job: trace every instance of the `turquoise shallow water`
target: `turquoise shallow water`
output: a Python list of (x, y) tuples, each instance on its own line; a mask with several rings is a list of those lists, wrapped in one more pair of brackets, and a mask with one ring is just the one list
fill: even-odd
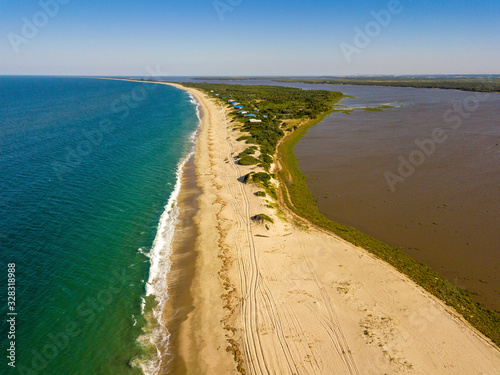
[[(137, 340), (146, 324), (142, 305), (152, 261), (146, 255), (151, 250), (162, 214), (176, 184), (178, 164), (191, 150), (193, 133), (199, 124), (196, 106), (186, 92), (164, 85), (105, 80), (43, 77), (0, 77), (0, 249), (3, 270), (0, 275), (3, 286), (7, 283), (7, 263), (16, 263), (16, 369), (8, 368), (6, 358), (0, 365), (0, 373), (60, 374), (133, 374), (142, 372), (135, 364), (150, 354)], [(2, 326), (2, 352), (8, 349), (6, 317)], [(7, 314), (6, 293), (2, 293), (2, 318)], [(157, 263), (155, 272), (164, 272)]]

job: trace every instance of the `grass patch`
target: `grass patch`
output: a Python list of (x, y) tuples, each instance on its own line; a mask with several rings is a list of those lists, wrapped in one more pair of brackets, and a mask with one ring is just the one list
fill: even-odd
[(245, 141), (245, 143), (250, 144), (257, 144), (256, 140), (251, 136), (242, 136), (238, 138), (237, 141)]
[(383, 106), (373, 107), (364, 107), (365, 111), (375, 111), (380, 112), (384, 110), (384, 109), (395, 108), (394, 106), (384, 105)]
[(269, 172), (270, 170), (271, 165), (273, 161), (273, 159), (270, 155), (263, 153), (262, 153), (260, 157), (261, 161), (259, 164), (259, 166), (263, 168), (266, 172)]
[(262, 214), (258, 214), (252, 217), (252, 221), (253, 220), (260, 223), (268, 222), (273, 224), (274, 223), (273, 219), (268, 216), (268, 215), (261, 213)]
[(277, 201), (277, 194), (275, 186), (271, 182), (272, 177), (269, 173), (263, 172), (251, 172), (244, 177), (244, 183), (253, 183), (264, 188), (266, 194)]
[(259, 163), (259, 160), (251, 156), (247, 155), (244, 156), (239, 159), (239, 164), (242, 165), (254, 165)]
[(355, 111), (353, 110), (355, 109), (343, 108), (335, 108), (331, 111), (335, 113), (338, 112), (346, 114), (350, 114)]
[(265, 197), (266, 195), (265, 191), (259, 191), (255, 193), (255, 195), (261, 197)]
[(273, 158), (270, 155), (266, 154), (262, 154), (261, 157), (262, 162), (269, 164), (271, 164), (273, 162)]
[(254, 147), (249, 147), (238, 155), (239, 158), (250, 155), (255, 154), (256, 151)]

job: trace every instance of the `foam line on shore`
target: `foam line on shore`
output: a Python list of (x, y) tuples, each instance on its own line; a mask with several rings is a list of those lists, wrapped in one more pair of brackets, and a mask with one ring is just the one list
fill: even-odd
[[(160, 218), (156, 235), (151, 249), (149, 253), (144, 253), (150, 260), (150, 267), (149, 276), (146, 286), (146, 298), (152, 296), (156, 300), (156, 305), (152, 310), (153, 328), (148, 332), (137, 339), (145, 346), (152, 346), (156, 348), (156, 352), (151, 359), (139, 362), (138, 364), (146, 375), (158, 374), (160, 370), (162, 354), (166, 347), (168, 351), (170, 334), (166, 325), (162, 318), (163, 311), (166, 303), (169, 300), (167, 276), (171, 268), (171, 262), (170, 257), (172, 250), (172, 243), (178, 221), (179, 212), (178, 205), (178, 198), (182, 185), (182, 177), (185, 165), (194, 154), (196, 145), (196, 139), (201, 125), (202, 115), (200, 109), (200, 105), (191, 93), (188, 93), (190, 98), (190, 102), (196, 105), (196, 114), (198, 118), (198, 125), (195, 131), (191, 134), (189, 138), (191, 146), (189, 151), (186, 155), (182, 157), (177, 166), (176, 175), (176, 183)], [(149, 314), (142, 307), (142, 312), (147, 318)]]

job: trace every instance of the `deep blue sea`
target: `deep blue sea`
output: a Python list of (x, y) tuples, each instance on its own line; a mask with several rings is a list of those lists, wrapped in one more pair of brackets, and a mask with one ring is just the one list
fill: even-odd
[[(155, 308), (167, 298), (164, 282), (168, 267), (169, 242), (172, 235), (179, 170), (186, 157), (192, 152), (194, 135), (199, 125), (197, 105), (187, 92), (165, 85), (111, 80), (45, 77), (0, 77), (0, 266), (2, 330), (1, 335), (2, 350), (0, 374), (141, 374), (147, 366), (150, 374), (155, 365), (156, 343), (168, 340), (168, 334), (154, 319)], [(15, 263), (15, 298), (14, 315), (9, 315), (7, 300), (8, 266)], [(8, 354), (11, 340), (15, 342), (15, 369), (9, 366)], [(10, 326), (15, 316), (14, 339), (8, 339)]]

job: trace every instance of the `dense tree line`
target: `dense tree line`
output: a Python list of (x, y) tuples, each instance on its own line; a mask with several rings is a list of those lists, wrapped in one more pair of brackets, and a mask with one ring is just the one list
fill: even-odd
[(396, 87), (430, 88), (439, 89), (453, 89), (466, 91), (487, 92), (500, 92), (500, 78), (495, 76), (494, 77), (486, 76), (479, 76), (477, 77), (472, 77), (436, 78), (423, 78), (417, 77), (413, 78), (385, 77), (363, 77), (335, 79), (276, 79), (277, 82), (296, 82), (314, 84), (328, 84), (345, 85), (343, 84), (358, 85), (383, 86)]
[[(304, 90), (295, 88), (276, 86), (255, 86), (231, 84), (207, 83), (190, 83), (181, 83), (185, 86), (195, 88), (205, 91), (213, 97), (216, 97), (225, 102), (232, 99), (242, 104), (245, 110), (256, 115), (263, 122), (257, 123), (251, 123), (248, 118), (240, 117), (240, 120), (243, 124), (242, 130), (251, 134), (240, 138), (248, 143), (260, 144), (261, 157), (263, 166), (268, 170), (267, 155), (273, 155), (278, 141), (285, 134), (282, 128), (283, 120), (292, 119), (315, 119), (322, 113), (331, 110), (333, 102), (344, 95), (339, 92), (320, 90)], [(238, 110), (233, 110), (233, 114), (237, 114)]]
[(251, 109), (258, 108), (260, 113), (272, 118), (282, 119), (303, 118), (309, 118), (314, 119), (320, 113), (331, 109), (331, 102), (342, 95), (342, 93), (323, 90), (305, 90), (294, 88), (275, 86), (254, 86), (227, 84), (199, 83), (190, 82), (181, 84), (189, 87), (198, 88), (208, 92), (211, 90), (219, 94), (219, 98), (225, 97), (236, 100), (244, 105), (246, 110)]

